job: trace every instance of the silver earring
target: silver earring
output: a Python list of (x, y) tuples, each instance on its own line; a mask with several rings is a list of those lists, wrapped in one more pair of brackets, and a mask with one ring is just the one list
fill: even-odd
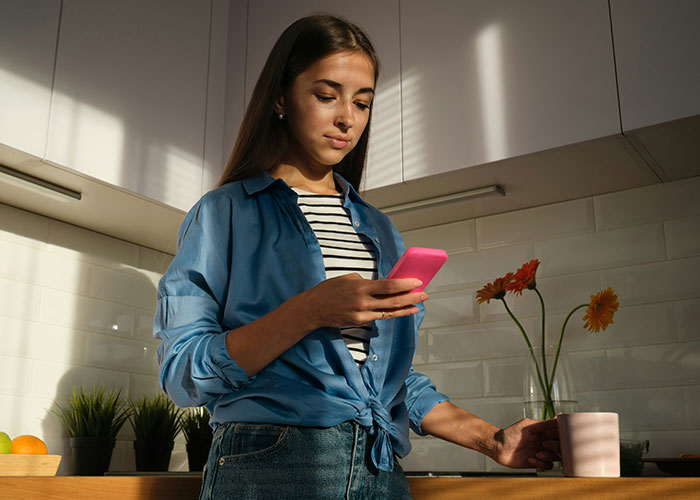
[(281, 120), (284, 118), (284, 114), (280, 113), (278, 115), (278, 119)]

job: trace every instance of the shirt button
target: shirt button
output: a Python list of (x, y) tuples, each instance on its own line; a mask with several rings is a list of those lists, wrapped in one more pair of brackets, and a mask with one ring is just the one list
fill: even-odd
[(371, 356), (371, 361), (376, 362), (378, 360), (378, 356), (375, 354)]
[(379, 243), (379, 238), (375, 238), (375, 242), (378, 243)]
[(355, 221), (354, 224), (356, 227), (359, 227), (360, 223), (359, 221)]

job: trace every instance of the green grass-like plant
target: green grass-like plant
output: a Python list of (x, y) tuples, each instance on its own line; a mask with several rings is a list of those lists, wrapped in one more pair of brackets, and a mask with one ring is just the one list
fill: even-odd
[(55, 407), (50, 410), (61, 420), (70, 437), (97, 437), (114, 439), (127, 418), (129, 413), (128, 409), (121, 401), (121, 390), (115, 389), (107, 392), (101, 384), (88, 392), (82, 387), (74, 387), (72, 397), (68, 398), (65, 405), (55, 402)]
[(210, 443), (212, 440), (213, 432), (209, 424), (210, 417), (209, 413), (205, 407), (199, 407), (197, 408), (189, 408), (183, 412), (181, 427), (187, 443), (193, 442)]
[(130, 408), (129, 419), (134, 431), (137, 440), (148, 440), (173, 441), (181, 429), (182, 411), (164, 394), (146, 395), (137, 400), (130, 400), (129, 404)]

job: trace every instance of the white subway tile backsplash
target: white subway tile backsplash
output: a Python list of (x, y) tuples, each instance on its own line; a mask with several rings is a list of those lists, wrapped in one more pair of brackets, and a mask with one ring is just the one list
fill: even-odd
[[(635, 306), (621, 306), (613, 317), (613, 323), (605, 330), (595, 333), (584, 328), (583, 318), (585, 314), (586, 308), (579, 310), (571, 316), (565, 330), (563, 344), (569, 351), (606, 349), (612, 347), (621, 347), (633, 345), (643, 345), (675, 342), (677, 338), (674, 304), (669, 302), (654, 304), (647, 304)], [(547, 341), (551, 344), (557, 344), (566, 314), (547, 316)]]
[[(49, 410), (57, 399), (64, 404), (76, 385), (90, 390), (96, 385), (121, 388), (123, 397), (163, 391), (158, 386), (156, 351), (159, 342), (151, 336), (156, 294), (155, 287), (172, 256), (0, 204), (0, 334), (3, 344), (0, 361), (0, 428), (12, 435), (34, 434), (43, 438), (51, 452), (64, 455), (58, 474), (72, 474), (71, 451), (61, 423)], [(111, 470), (134, 470), (133, 430), (127, 422), (121, 431)], [(170, 465), (184, 470), (186, 459), (183, 439)], [(93, 276), (95, 266), (99, 271)]]
[(700, 297), (700, 258), (690, 258), (605, 271), (601, 271), (601, 278), (604, 288), (609, 286), (613, 288), (618, 295), (620, 303), (628, 305), (673, 300), (680, 300)]
[(79, 261), (25, 246), (0, 240), (0, 276), (24, 283), (70, 291), (80, 294), (88, 294), (90, 285), (91, 266)]
[(578, 392), (578, 411), (608, 411), (620, 413), (620, 431), (651, 430), (662, 430), (685, 429), (687, 424), (684, 411), (679, 411), (683, 406), (683, 392), (681, 387), (669, 387), (665, 388), (653, 388), (582, 392)]
[(4, 315), (32, 320), (37, 319), (39, 316), (41, 297), (41, 289), (37, 286), (31, 285), (16, 281), (0, 278), (0, 315)]
[(138, 268), (160, 274), (164, 274), (175, 256), (143, 247), (139, 247), (139, 259)]
[(519, 420), (524, 417), (524, 408), (521, 386), (521, 393), (517, 396), (512, 396), (470, 399), (453, 399), (452, 403), (461, 408), (499, 427), (506, 427)]
[(29, 394), (32, 381), (32, 373), (35, 362), (29, 359), (0, 356), (0, 394), (19, 396), (25, 396)]
[(416, 352), (413, 359), (413, 364), (424, 364), (428, 362), (427, 347), (427, 333), (422, 330), (418, 332), (418, 343), (416, 348)]
[(49, 453), (56, 453), (58, 447), (55, 440), (63, 435), (63, 427), (59, 420), (49, 410), (52, 406), (52, 400), (44, 398), (34, 398), (23, 396), (0, 395), (0, 429), (11, 437), (26, 434), (35, 435), (46, 441)]
[(540, 276), (555, 276), (593, 270), (625, 266), (665, 260), (666, 254), (663, 228), (661, 223), (593, 233), (572, 237), (535, 243), (535, 256), (544, 264)]
[[(686, 411), (686, 415), (689, 427), (691, 428), (700, 429), (700, 385), (683, 387)], [(700, 450), (700, 439), (697, 446)]]
[(578, 391), (584, 391), (608, 389), (610, 387), (609, 378), (609, 366), (607, 352), (603, 350), (595, 350), (597, 351), (566, 352), (572, 368), (575, 390)]
[(134, 311), (131, 307), (54, 290), (44, 289), (41, 304), (41, 321), (54, 324), (113, 335), (130, 337), (132, 335), (134, 320)]
[(525, 376), (525, 357), (518, 358), (510, 358), (494, 360), (487, 360), (483, 361), (484, 371), (484, 392), (485, 396), (498, 396), (523, 395), (523, 380)]
[(430, 297), (425, 303), (426, 313), (422, 325), (426, 328), (464, 323), (472, 323), (478, 321), (478, 307), (475, 301), (476, 289), (467, 289), (463, 290), (453, 290), (449, 291), (432, 293), (428, 292)]
[(450, 287), (459, 287), (467, 285), (473, 285), (480, 288), (484, 284), (504, 275), (509, 271), (514, 271), (524, 263), (529, 261), (533, 254), (531, 245), (522, 245), (511, 247), (501, 248), (479, 252), (463, 253), (457, 253), (450, 255), (447, 261), (431, 283), (432, 290)]
[(155, 312), (151, 310), (151, 311), (142, 310), (136, 309), (136, 318), (135, 337), (140, 339), (158, 342), (153, 335), (153, 328)]
[(411, 439), (412, 451), (400, 461), (402, 468), (406, 471), (461, 471), (484, 470), (484, 455), (472, 450), (448, 442), (433, 438), (425, 439)]
[(679, 339), (680, 341), (700, 340), (700, 300), (690, 300), (676, 303), (676, 316), (678, 325)]
[(3, 355), (16, 357), (67, 363), (82, 364), (85, 360), (85, 333), (64, 327), (9, 317), (0, 317), (0, 323), (2, 327), (2, 349)]
[(665, 223), (665, 228), (669, 259), (675, 259), (700, 255), (700, 216), (694, 216), (671, 220)]
[(155, 376), (132, 373), (131, 376), (131, 383), (129, 393), (129, 397), (135, 400), (147, 395), (162, 394), (163, 390), (160, 386), (159, 381), (157, 376)]
[(157, 298), (157, 286), (161, 275), (147, 271), (125, 268), (123, 272), (99, 266), (94, 266), (91, 294), (96, 298), (125, 304), (136, 307), (145, 307), (155, 310)]
[[(131, 469), (127, 467), (126, 459), (127, 449), (133, 446), (133, 441), (117, 440), (113, 451), (111, 460), (108, 471), (113, 472), (125, 472), (131, 470), (135, 470), (135, 465)], [(129, 425), (128, 423), (124, 425)]]
[[(434, 363), (441, 362), (485, 359), (490, 358), (519, 356), (525, 353), (526, 345), (519, 330), (513, 321), (509, 320), (504, 322), (483, 323), (438, 329), (429, 329), (428, 336), (429, 362)], [(521, 322), (526, 331), (536, 332), (538, 322), (531, 319), (526, 319)]]
[(99, 334), (89, 334), (87, 344), (87, 366), (103, 367), (131, 372), (154, 374), (158, 372), (158, 365), (155, 345), (136, 340), (122, 339)]
[(50, 220), (49, 235), (49, 251), (89, 262), (113, 266), (127, 265), (138, 267), (139, 263), (139, 246), (119, 239), (104, 235), (79, 227), (54, 220)]
[(49, 219), (24, 210), (0, 203), (0, 239), (11, 242), (40, 249), (46, 249), (48, 245), (49, 225)]
[(700, 384), (700, 342), (683, 342), (683, 343), (610, 349), (608, 353), (610, 364), (610, 384), (617, 387), (644, 387), (664, 385), (677, 385)]
[(456, 398), (475, 397), (483, 395), (483, 379), (481, 362), (469, 362), (435, 365), (422, 365), (418, 371), (428, 376), (436, 385), (438, 390), (452, 398)]
[(121, 389), (123, 395), (128, 394), (129, 382), (129, 374), (124, 372), (64, 364), (42, 362), (34, 364), (31, 394), (36, 397), (56, 398), (60, 401), (64, 401), (71, 396), (74, 387), (83, 387), (89, 391), (95, 386), (103, 385), (107, 390), (116, 389)]
[(577, 200), (569, 201), (480, 218), (476, 220), (476, 228), (478, 250), (538, 240), (591, 232), (595, 229), (593, 213), (592, 198), (585, 198)]
[(450, 252), (468, 252), (476, 250), (475, 238), (474, 219), (462, 221), (409, 231), (402, 233), (406, 247), (414, 246), (431, 248), (438, 247)]
[(660, 184), (624, 191), (594, 197), (597, 230), (615, 228), (668, 220), (683, 216), (700, 215), (700, 176), (683, 180)]

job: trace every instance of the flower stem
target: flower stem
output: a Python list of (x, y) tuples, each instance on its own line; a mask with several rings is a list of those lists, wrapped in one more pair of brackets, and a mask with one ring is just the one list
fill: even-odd
[(572, 309), (565, 319), (562, 328), (558, 342), (553, 365), (550, 384), (548, 388), (548, 391), (550, 394), (553, 387), (554, 377), (558, 362), (559, 357), (565, 329), (571, 316), (573, 315), (573, 313), (580, 309), (588, 306), (588, 304), (581, 304)]
[[(537, 288), (533, 288), (537, 294), (539, 298), (541, 306), (542, 319), (541, 324), (541, 353), (542, 361), (545, 383), (546, 390), (545, 391), (546, 400), (551, 402), (551, 386), (548, 377), (548, 373), (546, 360), (545, 337), (545, 306), (543, 298)], [(553, 380), (553, 373), (552, 378)]]
[(521, 324), (512, 312), (508, 306), (504, 298), (498, 299), (502, 301), (506, 310), (510, 316), (516, 324), (520, 330), (527, 345), (536, 369), (536, 372), (540, 386), (545, 393), (545, 398), (547, 397), (546, 386), (543, 381), (539, 368), (539, 366), (530, 341), (528, 336)]

